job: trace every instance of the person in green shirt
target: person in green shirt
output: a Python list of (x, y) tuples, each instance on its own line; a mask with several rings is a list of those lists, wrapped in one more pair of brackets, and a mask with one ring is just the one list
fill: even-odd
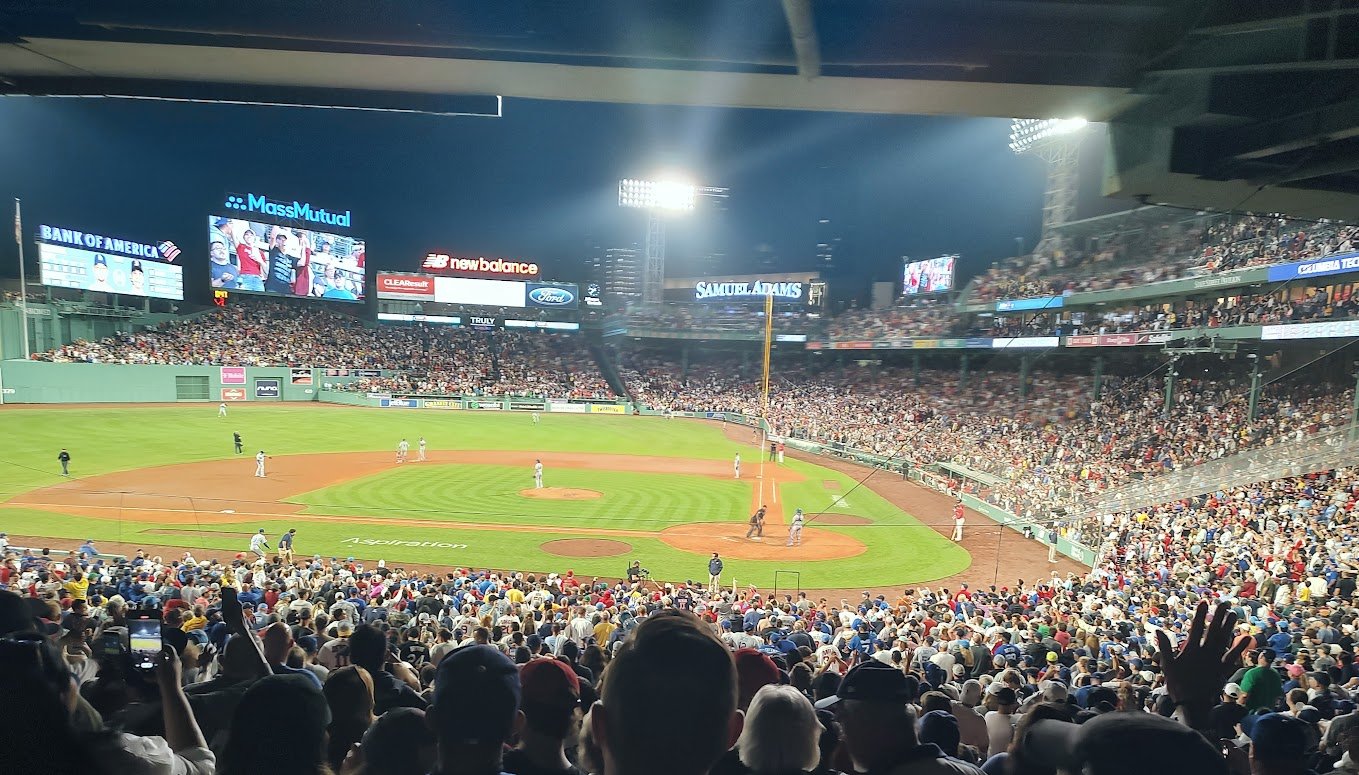
[(1251, 712), (1273, 710), (1283, 696), (1281, 676), (1272, 666), (1276, 656), (1274, 650), (1267, 648), (1257, 651), (1256, 666), (1247, 671), (1240, 682), (1241, 689), (1246, 694), (1245, 706)]

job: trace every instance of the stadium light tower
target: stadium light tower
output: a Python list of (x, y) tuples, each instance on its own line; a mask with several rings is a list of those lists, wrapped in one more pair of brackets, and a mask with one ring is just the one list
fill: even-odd
[(1078, 157), (1082, 131), (1087, 125), (1087, 120), (1080, 118), (1065, 119), (1013, 119), (1009, 147), (1016, 154), (1033, 153), (1048, 164), (1048, 173), (1044, 199), (1041, 239), (1033, 252), (1042, 252), (1055, 238), (1055, 229), (1068, 222), (1075, 209), (1078, 173)]
[(693, 211), (700, 197), (725, 197), (728, 190), (724, 188), (700, 187), (680, 180), (667, 178), (654, 180), (626, 179), (619, 180), (618, 201), (620, 207), (645, 210), (648, 217), (642, 284), (642, 302), (649, 304), (660, 304), (663, 295), (665, 254), (665, 217)]

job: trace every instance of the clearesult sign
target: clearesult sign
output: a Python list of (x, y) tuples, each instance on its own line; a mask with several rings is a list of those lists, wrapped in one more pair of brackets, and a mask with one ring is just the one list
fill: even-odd
[(379, 299), (396, 299), (427, 300), (431, 301), (435, 299), (435, 277), (388, 273), (378, 273), (377, 278), (377, 295)]

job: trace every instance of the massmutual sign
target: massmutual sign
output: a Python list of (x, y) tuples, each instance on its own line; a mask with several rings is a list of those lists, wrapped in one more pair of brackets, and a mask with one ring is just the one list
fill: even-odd
[(296, 201), (286, 202), (251, 193), (241, 195), (229, 194), (224, 204), (228, 209), (266, 215), (285, 220), (304, 221), (347, 229), (351, 224), (351, 212), (347, 210), (342, 213), (314, 207), (311, 203)]
[(700, 301), (722, 299), (748, 299), (762, 298), (772, 295), (776, 301), (799, 301), (805, 297), (805, 284), (796, 282), (768, 282), (756, 280), (752, 282), (696, 282), (695, 287), (695, 299)]

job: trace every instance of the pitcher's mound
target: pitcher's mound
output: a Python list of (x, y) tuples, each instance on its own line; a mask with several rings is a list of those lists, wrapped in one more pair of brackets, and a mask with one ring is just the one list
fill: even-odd
[(735, 559), (803, 561), (848, 558), (865, 552), (867, 548), (861, 541), (837, 532), (809, 527), (803, 530), (802, 543), (794, 548), (786, 546), (787, 527), (780, 525), (768, 526), (762, 540), (746, 539), (747, 524), (743, 522), (724, 522), (720, 523), (687, 523), (666, 528), (658, 535), (663, 543), (682, 551), (703, 555), (716, 551), (726, 557)]
[(559, 539), (542, 543), (539, 548), (550, 554), (563, 557), (591, 558), (616, 556), (632, 552), (632, 546), (625, 542), (609, 539)]
[(602, 497), (602, 493), (587, 489), (555, 487), (546, 487), (544, 488), (529, 488), (521, 490), (519, 494), (524, 497), (546, 499), (573, 500), (581, 500), (596, 499)]

